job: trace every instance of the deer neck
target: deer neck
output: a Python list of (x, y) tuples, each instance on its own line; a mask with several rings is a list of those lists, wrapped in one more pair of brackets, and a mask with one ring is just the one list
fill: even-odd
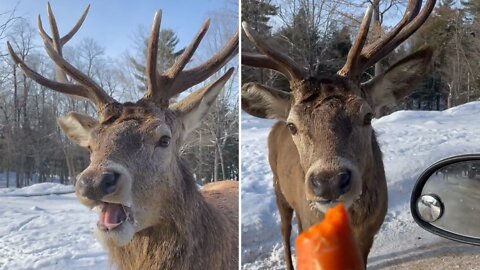
[(375, 214), (373, 213), (385, 209), (386, 212), (387, 203), (388, 205), (386, 178), (383, 163), (381, 150), (375, 136), (375, 132), (372, 131), (372, 155), (371, 160), (368, 161), (362, 176), (362, 197), (353, 204), (350, 210), (352, 222), (353, 226), (359, 226), (364, 223), (365, 219)]
[(181, 191), (177, 195), (176, 204), (171, 206), (170, 219), (164, 219), (156, 225), (136, 233), (130, 243), (122, 247), (107, 245), (111, 262), (121, 269), (220, 269), (224, 264), (225, 258), (214, 258), (229, 248), (225, 246), (227, 231), (225, 218), (221, 215), (211, 206), (205, 200), (197, 188), (192, 174), (182, 160), (178, 159), (179, 175), (183, 178)]

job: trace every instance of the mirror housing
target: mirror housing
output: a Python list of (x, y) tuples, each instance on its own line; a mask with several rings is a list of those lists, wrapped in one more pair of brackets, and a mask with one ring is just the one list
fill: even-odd
[(416, 183), (412, 192), (410, 203), (411, 213), (416, 223), (424, 229), (432, 233), (448, 239), (468, 244), (476, 245), (480, 245), (480, 154), (463, 155), (454, 156), (437, 162), (424, 171), (420, 176)]

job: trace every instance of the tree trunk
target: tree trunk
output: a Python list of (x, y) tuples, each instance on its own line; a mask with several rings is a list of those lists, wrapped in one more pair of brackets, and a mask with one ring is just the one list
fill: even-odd
[[(69, 181), (67, 181), (75, 186), (75, 181), (76, 171), (74, 162), (74, 158), (72, 156), (69, 152), (67, 148), (68, 147), (63, 147), (63, 152), (64, 150), (66, 164), (67, 166), (68, 176), (67, 176)], [(63, 185), (64, 179), (62, 177), (61, 181)]]
[(218, 164), (219, 156), (218, 149), (219, 148), (215, 147), (214, 162), (214, 173), (213, 182), (219, 181), (218, 180)]
[(223, 155), (220, 143), (217, 138), (216, 142), (216, 146), (218, 150), (219, 156), (220, 166), (222, 173), (222, 180), (225, 180), (226, 178), (225, 173), (225, 169)]
[(452, 90), (453, 92), (453, 88), (450, 83), (449, 85), (448, 83), (449, 89), (449, 91), (447, 99), (447, 108), (449, 108), (453, 107), (453, 102), (452, 98), (453, 100), (453, 95)]
[(7, 188), (10, 187), (10, 172), (9, 174), (10, 169), (8, 165), (7, 167), (6, 176), (6, 186)]
[[(382, 34), (382, 30), (380, 14), (380, 0), (374, 0), (373, 3), (373, 19), (374, 31), (375, 29), (377, 36), (378, 34), (377, 38), (380, 38)], [(384, 72), (383, 63), (383, 59), (382, 59), (375, 64), (374, 69), (374, 75), (377, 76), (383, 73)]]

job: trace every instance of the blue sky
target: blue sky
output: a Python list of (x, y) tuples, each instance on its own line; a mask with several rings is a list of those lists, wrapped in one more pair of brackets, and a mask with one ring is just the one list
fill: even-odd
[[(90, 11), (81, 29), (69, 44), (74, 44), (86, 37), (92, 38), (105, 48), (106, 55), (113, 56), (121, 54), (128, 48), (132, 48), (133, 44), (132, 38), (142, 24), (149, 32), (156, 10), (162, 9), (163, 13), (161, 27), (173, 29), (180, 39), (179, 48), (188, 44), (195, 35), (205, 20), (212, 17), (219, 13), (232, 12), (238, 8), (234, 1), (222, 0), (165, 0), (161, 1), (143, 0), (117, 0), (113, 1), (103, 0), (50, 0), (58, 24), (62, 35), (69, 31), (78, 19), (87, 5), (91, 5)], [(49, 29), (47, 21), (47, 0), (1, 0), (0, 5), (0, 14), (13, 9), (18, 3), (16, 15), (27, 19), (36, 30), (36, 16), (41, 15), (45, 28)], [(212, 21), (211, 27), (216, 22)]]

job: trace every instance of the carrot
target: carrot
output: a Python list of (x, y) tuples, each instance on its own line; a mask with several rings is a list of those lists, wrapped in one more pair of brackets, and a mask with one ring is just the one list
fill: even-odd
[(296, 241), (297, 265), (298, 270), (364, 270), (364, 264), (358, 246), (354, 237), (348, 213), (343, 204), (338, 205), (327, 212), (324, 220), (299, 236)]

